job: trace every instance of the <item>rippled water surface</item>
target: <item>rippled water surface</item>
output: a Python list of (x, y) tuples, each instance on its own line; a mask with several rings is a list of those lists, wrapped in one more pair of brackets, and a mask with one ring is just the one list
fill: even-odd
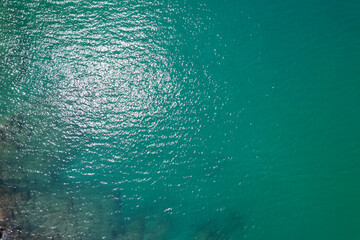
[(0, 179), (6, 185), (29, 194), (28, 201), (18, 204), (17, 217), (11, 220), (25, 232), (61, 239), (142, 239), (211, 240), (246, 239), (360, 239), (360, 67), (360, 4), (356, 1), (214, 1), (210, 0), (190, 1), (46, 0), (0, 0)]

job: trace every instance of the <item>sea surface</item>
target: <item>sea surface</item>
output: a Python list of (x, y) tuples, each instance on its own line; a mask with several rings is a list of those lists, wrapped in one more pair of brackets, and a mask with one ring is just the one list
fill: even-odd
[(19, 217), (11, 221), (27, 231), (58, 239), (171, 240), (241, 240), (304, 240), (360, 240), (360, 1), (321, 0), (289, 1), (277, 0), (261, 1), (231, 0), (157, 0), (151, 1), (129, 0), (0, 0), (0, 180), (6, 185), (29, 194), (28, 202), (18, 204)]

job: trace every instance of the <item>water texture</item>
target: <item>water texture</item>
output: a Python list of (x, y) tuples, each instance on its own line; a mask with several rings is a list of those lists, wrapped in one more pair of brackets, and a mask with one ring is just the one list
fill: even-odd
[[(360, 3), (356, 1), (263, 1), (223, 0), (179, 1), (99, 0), (95, 1), (73, 0), (0, 0), (0, 220), (7, 226), (14, 226), (28, 239), (52, 238), (57, 239), (176, 240), (279, 239), (360, 239)], [(0, 238), (6, 238), (5, 229), (0, 229)]]

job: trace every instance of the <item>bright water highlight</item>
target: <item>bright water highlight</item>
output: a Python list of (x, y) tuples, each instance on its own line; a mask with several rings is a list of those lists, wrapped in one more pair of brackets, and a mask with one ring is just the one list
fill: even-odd
[(360, 239), (360, 86), (358, 65), (360, 53), (360, 4), (356, 1), (178, 1), (135, 1), (31, 0), (27, 1), (3, 0), (0, 4), (0, 183), (0, 235), (16, 238), (16, 233), (8, 233), (5, 228), (21, 229), (21, 235), (26, 239), (109, 239), (124, 240), (191, 239), (214, 240), (237, 239)]

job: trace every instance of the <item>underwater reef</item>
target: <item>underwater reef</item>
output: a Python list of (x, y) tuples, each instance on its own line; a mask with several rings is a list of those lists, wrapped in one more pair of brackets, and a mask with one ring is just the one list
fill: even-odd
[[(115, 198), (100, 201), (89, 197), (85, 199), (78, 199), (70, 195), (66, 195), (51, 188), (57, 184), (63, 184), (62, 180), (58, 174), (50, 174), (42, 176), (40, 180), (37, 175), (25, 169), (34, 169), (44, 172), (53, 173), (55, 168), (50, 168), (48, 164), (43, 164), (35, 158), (28, 154), (36, 143), (30, 141), (39, 141), (39, 132), (47, 130), (45, 125), (42, 130), (28, 119), (27, 115), (20, 113), (0, 120), (0, 240), (40, 240), (51, 239), (55, 240), (76, 239), (97, 239), (93, 236), (106, 236), (106, 239), (123, 240), (163, 240), (173, 238), (176, 227), (171, 220), (171, 216), (161, 216), (154, 210), (145, 209), (132, 215), (123, 212), (122, 191), (117, 191)], [(212, 218), (193, 226), (193, 233), (190, 239), (197, 240), (230, 240), (233, 232), (241, 228), (237, 214), (223, 215)], [(82, 196), (91, 196), (91, 186), (79, 189)], [(113, 218), (103, 217), (109, 213), (113, 214)], [(78, 185), (72, 185), (68, 189), (77, 189)], [(53, 151), (50, 147), (48, 152)], [(155, 215), (159, 217), (149, 217)]]
[(25, 239), (33, 240), (42, 240), (49, 239), (39, 234), (31, 231), (29, 222), (30, 220), (21, 215), (21, 211), (19, 205), (25, 204), (29, 199), (29, 192), (19, 191), (15, 188), (8, 187), (0, 180), (0, 240), (27, 240)]
[(24, 196), (20, 193), (16, 193), (14, 190), (7, 187), (1, 182), (0, 185), (0, 239), (23, 239), (22, 233), (21, 229), (17, 226), (13, 224), (14, 220), (17, 215), (17, 203), (24, 201)]

